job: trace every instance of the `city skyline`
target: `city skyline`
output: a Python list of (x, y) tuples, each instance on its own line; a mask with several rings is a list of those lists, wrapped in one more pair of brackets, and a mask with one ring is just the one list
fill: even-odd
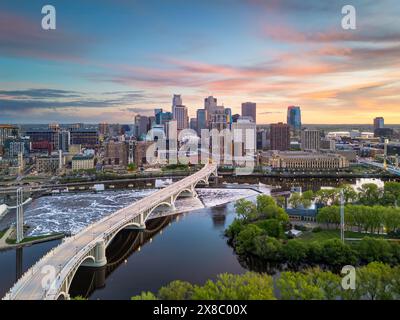
[(205, 1), (197, 2), (171, 1), (165, 2), (153, 0), (144, 2), (121, 1), (86, 1), (78, 5), (55, 0), (50, 3), (57, 9), (57, 29), (48, 31), (40, 29), (42, 1), (1, 1), (0, 10), (0, 64), (0, 123), (71, 123), (75, 122), (94, 123), (132, 123), (136, 114), (152, 115), (155, 108), (171, 109), (171, 96), (180, 93), (191, 118), (196, 117), (196, 110), (204, 107), (204, 98), (212, 95), (218, 99), (218, 104), (232, 109), (232, 114), (240, 113), (242, 103), (249, 101), (257, 103), (257, 124), (285, 122), (287, 105), (301, 106), (303, 124), (367, 124), (379, 116), (385, 117), (385, 124), (400, 124), (398, 108), (400, 97), (399, 82), (400, 24), (398, 20), (400, 5), (395, 1), (352, 1), (357, 11), (357, 30), (344, 30), (341, 26), (343, 0), (332, 3), (287, 1), (228, 1)]

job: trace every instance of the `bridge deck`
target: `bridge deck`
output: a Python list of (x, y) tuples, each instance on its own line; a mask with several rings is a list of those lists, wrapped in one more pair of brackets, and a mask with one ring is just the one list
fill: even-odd
[[(87, 258), (88, 252), (94, 248), (98, 242), (115, 233), (126, 225), (133, 218), (163, 202), (168, 198), (191, 186), (196, 182), (203, 179), (216, 171), (216, 165), (212, 164), (207, 164), (198, 172), (164, 188), (112, 214), (89, 226), (74, 236), (65, 239), (60, 245), (49, 252), (21, 277), (18, 281), (4, 298), (5, 299), (34, 300), (47, 299), (57, 299), (61, 286), (73, 270)], [(53, 280), (53, 287), (46, 290), (46, 284), (49, 280)], [(53, 277), (51, 277), (51, 270), (53, 270)]]

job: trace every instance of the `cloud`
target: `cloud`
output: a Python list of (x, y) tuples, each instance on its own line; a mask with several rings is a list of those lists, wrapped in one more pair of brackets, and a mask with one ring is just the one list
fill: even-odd
[(82, 94), (75, 91), (71, 91), (51, 89), (28, 89), (24, 90), (0, 90), (0, 96), (5, 96), (17, 98), (30, 98), (34, 99), (41, 98), (39, 99), (52, 98), (74, 98), (81, 97)]
[(0, 56), (13, 57), (26, 57), (38, 59), (68, 62), (79, 63), (87, 63), (88, 61), (83, 58), (83, 54), (89, 44), (93, 42), (93, 37), (89, 38), (85, 37), (80, 34), (67, 33), (57, 29), (50, 32), (42, 29), (40, 23), (29, 18), (9, 11), (0, 11)]

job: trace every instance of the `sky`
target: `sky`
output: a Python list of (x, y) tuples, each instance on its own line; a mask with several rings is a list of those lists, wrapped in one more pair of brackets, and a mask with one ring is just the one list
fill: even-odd
[[(338, 0), (334, 1), (304, 0), (88, 0), (77, 1), (56, 0), (0, 0), (0, 123), (60, 123), (85, 122), (132, 123), (135, 114), (152, 115), (154, 108), (171, 109), (172, 94), (181, 94), (190, 116), (195, 116), (196, 110), (204, 107), (204, 98), (211, 95), (218, 99), (218, 104), (232, 108), (233, 113), (240, 113), (242, 102), (251, 101), (257, 103), (257, 122), (261, 124), (286, 121), (287, 105), (301, 105), (303, 123), (351, 124), (372, 122), (373, 117), (383, 116), (387, 124), (400, 124), (400, 2), (396, 0)], [(56, 30), (43, 30), (41, 26), (43, 15), (41, 11), (45, 3), (56, 7)], [(356, 10), (356, 30), (342, 29), (342, 6), (352, 4)]]

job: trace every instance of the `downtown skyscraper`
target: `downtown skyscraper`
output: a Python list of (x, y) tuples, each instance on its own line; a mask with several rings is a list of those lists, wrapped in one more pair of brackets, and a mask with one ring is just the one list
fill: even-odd
[(287, 112), (287, 123), (293, 131), (294, 130), (301, 130), (301, 124), (302, 126), (301, 119), (301, 110), (299, 106), (289, 106)]

